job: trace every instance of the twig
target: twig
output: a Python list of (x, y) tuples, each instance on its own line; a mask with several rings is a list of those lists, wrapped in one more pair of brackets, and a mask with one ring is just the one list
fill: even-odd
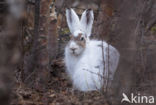
[(99, 77), (104, 78), (104, 76), (100, 74), (90, 71), (86, 69), (82, 69), (96, 75), (101, 76)]

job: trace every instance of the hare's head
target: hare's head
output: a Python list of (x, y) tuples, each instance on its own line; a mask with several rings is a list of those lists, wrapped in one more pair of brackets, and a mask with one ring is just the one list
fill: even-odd
[(69, 29), (70, 29), (71, 34), (70, 39), (71, 37), (69, 44), (68, 42), (68, 47), (71, 54), (76, 55), (76, 56), (79, 55), (85, 50), (86, 44), (89, 40), (89, 38), (91, 34), (92, 26), (94, 18), (93, 11), (89, 9), (85, 10), (82, 15), (80, 20), (78, 16), (73, 9), (66, 9), (66, 17)]

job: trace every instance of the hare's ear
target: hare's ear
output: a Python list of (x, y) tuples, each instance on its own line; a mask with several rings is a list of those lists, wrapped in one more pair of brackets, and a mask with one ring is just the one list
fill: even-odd
[(78, 16), (73, 9), (66, 9), (66, 15), (67, 23), (71, 33), (73, 33), (80, 28), (80, 21)]
[(93, 22), (94, 18), (93, 10), (89, 9), (88, 9), (84, 11), (81, 17), (80, 23), (81, 25), (81, 30), (82, 30), (87, 34), (85, 35), (90, 36), (91, 35), (92, 27)]

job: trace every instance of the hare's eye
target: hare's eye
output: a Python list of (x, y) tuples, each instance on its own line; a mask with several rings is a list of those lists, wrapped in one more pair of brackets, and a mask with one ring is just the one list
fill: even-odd
[(84, 37), (81, 37), (80, 40), (83, 41), (84, 39)]

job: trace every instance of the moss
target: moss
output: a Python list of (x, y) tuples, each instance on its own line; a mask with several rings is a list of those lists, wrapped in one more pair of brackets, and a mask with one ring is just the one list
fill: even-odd
[(67, 28), (62, 28), (60, 32), (61, 35), (62, 33), (62, 35), (70, 33), (69, 29)]
[(155, 25), (151, 27), (151, 30), (152, 34), (156, 34), (156, 23)]

